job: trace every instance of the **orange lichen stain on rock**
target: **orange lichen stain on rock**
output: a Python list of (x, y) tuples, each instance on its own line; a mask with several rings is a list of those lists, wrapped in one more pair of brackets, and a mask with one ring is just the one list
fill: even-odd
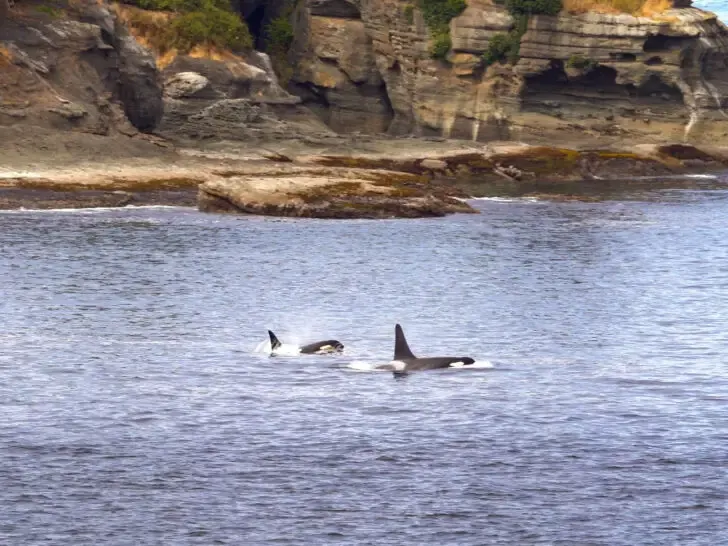
[(114, 3), (112, 9), (121, 21), (125, 23), (133, 37), (142, 45), (151, 50), (157, 57), (166, 54), (171, 48), (167, 41), (169, 24), (175, 16), (173, 12), (151, 11), (145, 10), (131, 6)]
[(2, 67), (10, 65), (13, 57), (11, 52), (4, 46), (0, 46), (0, 67)]

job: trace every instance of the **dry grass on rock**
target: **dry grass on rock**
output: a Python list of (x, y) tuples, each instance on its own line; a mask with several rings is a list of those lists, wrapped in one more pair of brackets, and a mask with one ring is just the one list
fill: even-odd
[(639, 16), (652, 16), (660, 14), (672, 8), (672, 0), (563, 0), (563, 9), (568, 12), (573, 13), (579, 13), (594, 12), (612, 14), (617, 14), (624, 13)]

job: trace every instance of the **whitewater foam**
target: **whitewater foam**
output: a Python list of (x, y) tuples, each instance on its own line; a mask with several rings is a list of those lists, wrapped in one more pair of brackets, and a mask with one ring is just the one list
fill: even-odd
[[(300, 354), (300, 349), (297, 345), (285, 344), (281, 344), (275, 351), (275, 356), (296, 356)], [(254, 351), (256, 353), (261, 353), (272, 354), (272, 349), (270, 340), (266, 340), (259, 343), (256, 347)]]
[(505, 203), (539, 203), (544, 201), (536, 197), (474, 197), (467, 200), (474, 201), (485, 201)]

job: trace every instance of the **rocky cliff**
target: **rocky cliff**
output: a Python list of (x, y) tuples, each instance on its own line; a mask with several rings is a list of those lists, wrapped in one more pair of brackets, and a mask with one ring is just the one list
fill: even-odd
[[(125, 7), (94, 0), (59, 1), (60, 8), (50, 8), (42, 1), (22, 0), (0, 22), (0, 126), (35, 126), (101, 135), (153, 132), (172, 141), (333, 138), (334, 132), (426, 136), (481, 141), (512, 139), (535, 143), (599, 146), (615, 143), (680, 141), (720, 143), (728, 141), (728, 30), (714, 15), (691, 7), (678, 7), (650, 17), (593, 13), (531, 16), (521, 38), (518, 62), (486, 64), (482, 58), (494, 36), (511, 31), (515, 20), (505, 8), (488, 0), (468, 0), (466, 9), (449, 23), (451, 47), (443, 59), (431, 58), (433, 37), (415, 0), (298, 0), (292, 13), (293, 43), (288, 54), (292, 76), (285, 90), (280, 86), (267, 55), (253, 51), (238, 55), (203, 48), (171, 55), (141, 46), (150, 44)], [(247, 20), (257, 48), (265, 44), (265, 27), (292, 7), (290, 1), (237, 0), (231, 4)]]
[(119, 132), (130, 135), (138, 131), (149, 131), (159, 123), (163, 114), (162, 88), (154, 58), (147, 50), (140, 46), (106, 4), (92, 0), (77, 0), (61, 10), (34, 3), (18, 5), (0, 23), (0, 126), (23, 124), (54, 129), (69, 129), (100, 135), (107, 135)]
[(724, 111), (728, 97), (728, 29), (712, 14), (690, 7), (674, 8), (652, 17), (592, 13), (531, 16), (520, 44), (520, 57), (515, 64), (494, 64), (485, 68), (482, 58), (492, 36), (509, 31), (515, 23), (506, 9), (487, 0), (468, 0), (465, 11), (449, 23), (452, 45), (445, 61), (430, 57), (431, 36), (417, 4), (395, 0), (305, 0), (298, 4), (295, 20), (295, 40), (292, 53), (294, 90), (336, 131), (387, 131), (394, 134), (433, 135), (482, 141), (508, 138), (534, 141), (617, 140), (626, 136), (639, 140), (687, 140), (713, 142), (728, 137), (728, 120)]
[[(157, 135), (175, 143), (192, 144), (212, 140), (260, 140), (325, 138), (334, 134), (319, 118), (301, 104), (301, 99), (280, 88), (268, 56), (255, 50), (238, 55), (213, 48), (198, 48), (185, 52), (173, 51), (166, 55), (155, 49), (149, 34), (159, 32), (161, 27), (149, 24), (157, 15), (128, 6), (90, 0), (61, 1), (55, 8), (33, 0), (22, 0), (0, 22), (0, 127), (7, 138), (18, 139), (23, 129), (72, 131), (77, 144), (79, 134), (140, 137), (162, 144)], [(109, 146), (108, 153), (112, 155), (117, 146)], [(98, 144), (89, 140), (89, 147)], [(133, 147), (128, 153), (139, 152)]]

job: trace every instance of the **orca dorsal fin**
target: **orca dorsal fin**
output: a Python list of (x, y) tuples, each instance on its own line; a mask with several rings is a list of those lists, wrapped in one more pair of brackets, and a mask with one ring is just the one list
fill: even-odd
[(275, 335), (272, 331), (268, 330), (268, 332), (271, 344), (271, 350), (275, 350), (279, 348), (282, 344)]
[(411, 351), (409, 347), (402, 329), (400, 325), (396, 323), (395, 330), (395, 337), (394, 360), (411, 359), (417, 358)]

